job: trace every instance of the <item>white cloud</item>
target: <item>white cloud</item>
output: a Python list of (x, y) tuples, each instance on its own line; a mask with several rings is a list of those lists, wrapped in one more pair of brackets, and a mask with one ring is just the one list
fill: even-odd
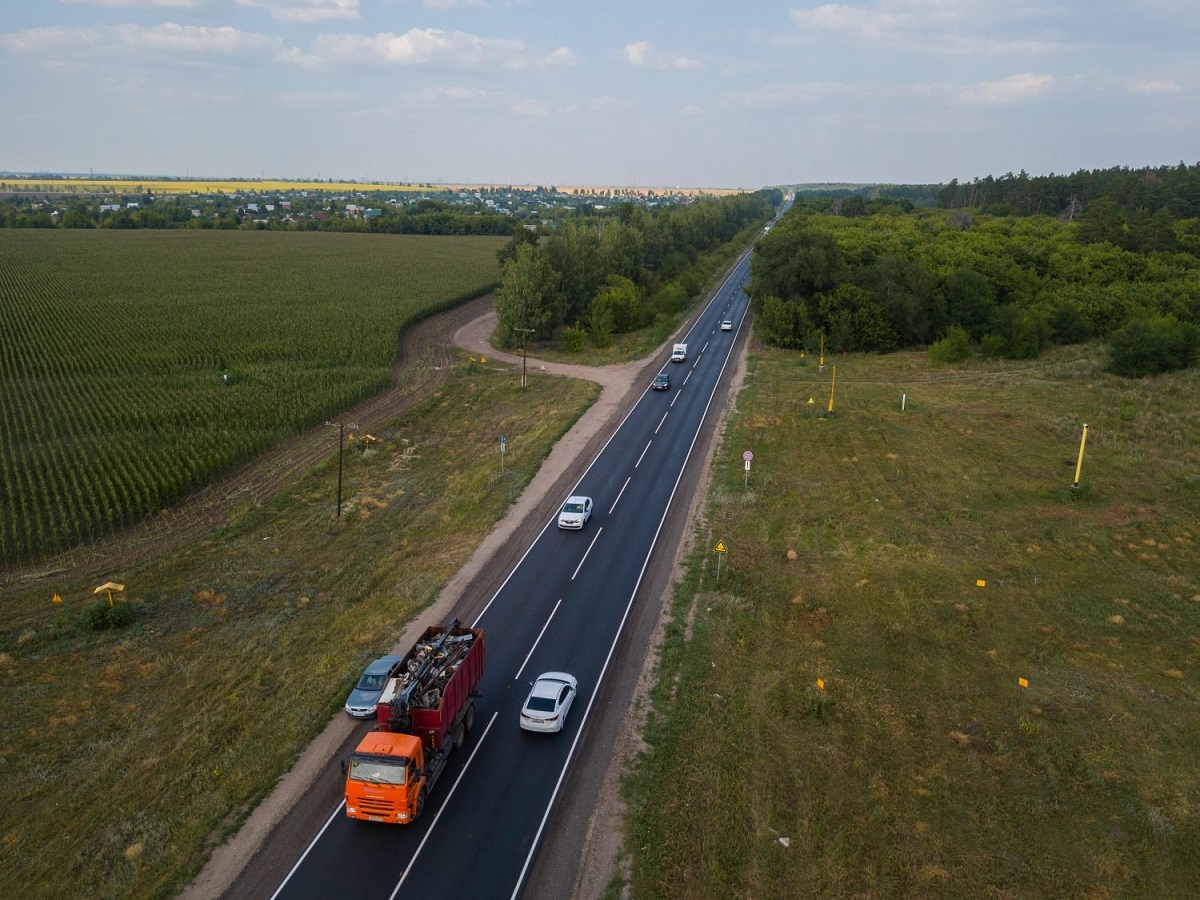
[(435, 86), (407, 93), (400, 100), (402, 105), (409, 108), (432, 109), (441, 109), (448, 106), (485, 105), (494, 106), (503, 100), (503, 94), (489, 90), (456, 86)]
[(422, 0), (422, 5), (428, 9), (443, 10), (449, 10), (461, 8), (484, 9), (492, 5), (486, 0)]
[(93, 6), (107, 8), (141, 8), (192, 9), (199, 8), (203, 0), (58, 0), (66, 5)]
[(633, 106), (632, 102), (626, 99), (608, 95), (593, 97), (589, 104), (589, 111), (596, 113), (609, 113), (615, 110), (631, 108)]
[(1141, 79), (1130, 82), (1128, 89), (1129, 94), (1146, 96), (1157, 95), (1172, 95), (1181, 93), (1183, 89), (1181, 85), (1172, 80), (1150, 79)]
[(278, 21), (297, 24), (310, 24), (334, 21), (355, 21), (361, 19), (359, 8), (359, 0), (234, 0), (238, 6), (269, 10), (272, 17)]
[(968, 105), (983, 106), (1010, 105), (1040, 96), (1048, 92), (1058, 85), (1061, 80), (1052, 75), (1042, 74), (1020, 73), (998, 80), (978, 83), (964, 88), (960, 99)]
[[(958, 55), (1021, 55), (1062, 53), (1077, 45), (1058, 39), (1044, 21), (1056, 9), (994, 0), (879, 0), (875, 4), (861, 6), (830, 2), (813, 9), (793, 9), (790, 17), (800, 28), (803, 37), (812, 40), (839, 38), (847, 43), (907, 48), (911, 50)], [(1020, 36), (1008, 36), (1015, 29)]]
[(438, 66), (466, 69), (493, 69), (520, 70), (567, 64), (575, 60), (574, 52), (564, 46), (544, 55), (531, 49), (524, 41), (486, 38), (464, 32), (414, 28), (403, 34), (381, 33), (374, 35), (324, 35), (314, 40), (311, 57), (296, 57), (294, 61), (312, 64), (321, 62), (344, 64), (364, 61), (387, 65), (412, 66)]
[(704, 64), (698, 60), (684, 56), (664, 56), (658, 53), (652, 43), (648, 41), (638, 41), (626, 45), (621, 52), (621, 56), (627, 64), (636, 68), (657, 69), (661, 70), (672, 69), (676, 70), (701, 68)]
[(791, 106), (823, 98), (831, 95), (848, 93), (848, 88), (842, 84), (823, 82), (812, 82), (808, 83), (780, 84), (767, 85), (754, 90), (731, 95), (731, 99), (742, 105), (752, 107), (766, 107)]
[(687, 116), (699, 116), (704, 115), (708, 112), (704, 107), (698, 104), (689, 102), (680, 109), (680, 114)]
[(97, 26), (82, 28), (47, 27), (30, 29), (0, 36), (0, 46), (14, 53), (34, 55), (46, 63), (60, 62), (64, 60), (104, 56), (120, 53), (124, 59), (141, 55), (177, 55), (230, 57), (255, 54), (281, 55), (284, 51), (281, 39), (272, 36), (239, 30), (231, 27), (185, 26), (168, 23), (149, 27), (133, 25)]

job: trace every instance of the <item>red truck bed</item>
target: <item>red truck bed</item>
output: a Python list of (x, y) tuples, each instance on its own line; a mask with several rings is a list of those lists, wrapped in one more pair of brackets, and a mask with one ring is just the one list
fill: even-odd
[[(471, 698), (482, 675), (484, 664), (484, 634), (483, 630), (452, 626), (430, 626), (397, 668), (398, 676), (389, 679), (377, 706), (377, 727), (382, 730), (394, 730), (392, 702), (410, 686), (411, 674), (427, 663), (426, 674), (412, 693), (409, 702), (410, 723), (408, 727), (400, 729), (419, 737), (428, 752), (440, 751)], [(444, 642), (438, 643), (448, 630), (450, 635)]]

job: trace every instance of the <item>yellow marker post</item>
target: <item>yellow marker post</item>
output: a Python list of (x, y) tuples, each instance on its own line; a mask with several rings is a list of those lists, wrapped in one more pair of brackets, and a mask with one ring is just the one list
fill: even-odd
[(1084, 423), (1076, 470), (1073, 483), (1071, 484), (1072, 489), (1078, 489), (1088, 430), (1088, 425)]
[(828, 408), (828, 412), (832, 414), (834, 407), (834, 390), (836, 382), (836, 367), (834, 365), (831, 382), (831, 390)]
[(819, 368), (819, 372), (823, 372), (824, 366), (823, 339), (823, 332), (820, 337), (820, 345)]
[(976, 583), (977, 587), (985, 587), (986, 585), (986, 581), (982, 579), (977, 579)]
[(817, 686), (820, 690), (825, 690), (825, 684), (822, 679), (818, 678), (816, 682)]
[(1018, 678), (1018, 684), (1023, 688), (1028, 688), (1028, 680), (1022, 677)]
[(60, 595), (57, 592), (52, 595), (52, 602), (60, 605), (64, 602), (63, 601)]

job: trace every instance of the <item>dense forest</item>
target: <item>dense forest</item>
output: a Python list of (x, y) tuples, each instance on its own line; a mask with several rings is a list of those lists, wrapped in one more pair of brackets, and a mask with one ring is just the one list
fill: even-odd
[(764, 226), (782, 201), (782, 193), (776, 189), (651, 209), (623, 203), (606, 217), (580, 216), (559, 226), (544, 240), (530, 231), (517, 232), (499, 254), (504, 270), (497, 301), (498, 324), (496, 338), (503, 346), (519, 343), (523, 335), (535, 340), (559, 337), (567, 349), (579, 350), (587, 339), (600, 348), (609, 345), (613, 336), (663, 322), (684, 311), (702, 286), (694, 267), (704, 254), (730, 242), (744, 229)]
[[(951, 360), (972, 351), (1015, 358), (1036, 357), (1045, 346), (1102, 338), (1110, 344), (1113, 369), (1132, 376), (1196, 365), (1200, 332), (1200, 167), (1182, 167), (1160, 170), (1083, 173), (1063, 179), (987, 178), (967, 188), (953, 183), (943, 188), (944, 210), (916, 209), (909, 203), (887, 198), (851, 198), (797, 203), (780, 224), (757, 244), (752, 284), (756, 326), (767, 342), (781, 347), (814, 348), (821, 339), (834, 350), (884, 351), (933, 344), (935, 355)], [(1023, 191), (1029, 201), (1017, 216), (1006, 203)], [(1023, 214), (1038, 205), (1048, 214)]]

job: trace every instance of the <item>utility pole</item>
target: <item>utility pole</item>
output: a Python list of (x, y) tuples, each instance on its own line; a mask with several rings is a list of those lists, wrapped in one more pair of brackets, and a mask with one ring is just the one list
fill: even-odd
[(349, 425), (350, 428), (355, 429), (359, 427), (356, 423), (332, 422), (326, 421), (326, 426), (339, 428), (338, 464), (337, 483), (336, 518), (340, 518), (342, 503), (343, 465), (343, 452), (345, 428)]

